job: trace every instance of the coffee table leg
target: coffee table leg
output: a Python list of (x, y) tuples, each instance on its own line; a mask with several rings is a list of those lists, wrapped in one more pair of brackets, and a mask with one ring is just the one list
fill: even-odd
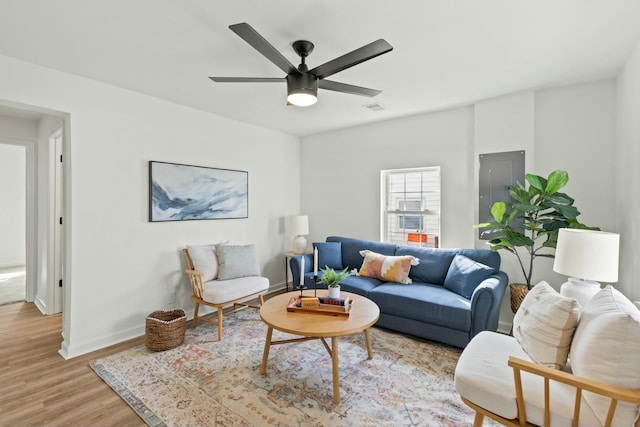
[(368, 359), (373, 359), (372, 344), (370, 336), (369, 331), (370, 330), (366, 329), (364, 331), (366, 342), (367, 349), (368, 355)]
[(333, 385), (333, 400), (335, 404), (340, 403), (339, 363), (338, 362), (338, 346), (337, 337), (332, 337), (332, 363)]
[(266, 367), (271, 343), (273, 328), (269, 325), (267, 332), (263, 354), (263, 357), (261, 365), (259, 370), (260, 374), (264, 375), (266, 372)]

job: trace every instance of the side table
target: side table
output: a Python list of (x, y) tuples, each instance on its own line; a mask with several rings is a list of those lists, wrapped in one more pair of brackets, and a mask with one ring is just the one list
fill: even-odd
[[(305, 255), (304, 253), (300, 254), (296, 253), (293, 251), (288, 251), (283, 253), (285, 261), (285, 292), (289, 292), (289, 279), (288, 281), (289, 273), (289, 262), (290, 258), (298, 256)], [(292, 290), (296, 289), (295, 288), (294, 284), (292, 282)], [(292, 279), (293, 281), (293, 276)]]

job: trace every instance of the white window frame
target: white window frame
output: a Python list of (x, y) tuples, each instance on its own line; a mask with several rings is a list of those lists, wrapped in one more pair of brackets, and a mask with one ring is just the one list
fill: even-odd
[[(440, 230), (441, 224), (440, 201), (441, 180), (440, 167), (435, 165), (430, 167), (410, 168), (381, 170), (380, 240), (384, 242), (391, 242), (406, 245), (434, 247), (440, 247), (441, 235)], [(393, 176), (414, 174), (416, 173), (428, 173), (432, 179), (434, 175), (438, 178), (435, 183), (425, 186), (425, 180), (421, 178), (417, 188), (407, 188), (406, 178), (402, 192), (395, 191), (395, 197), (391, 192), (391, 180)], [(419, 228), (406, 228), (408, 218), (416, 216), (420, 218)], [(411, 210), (406, 209), (407, 202), (420, 202), (419, 206), (414, 205)], [(409, 241), (409, 234), (413, 234), (417, 241)], [(427, 242), (423, 243), (423, 235), (426, 235)], [(425, 208), (428, 199), (429, 209)], [(397, 199), (398, 194), (401, 194), (401, 199)], [(429, 217), (435, 216), (437, 220)], [(396, 206), (391, 206), (394, 202)], [(438, 225), (433, 225), (434, 221)]]

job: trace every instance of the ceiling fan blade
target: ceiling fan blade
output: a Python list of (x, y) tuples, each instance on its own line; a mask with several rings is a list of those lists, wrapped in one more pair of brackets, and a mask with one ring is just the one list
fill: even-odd
[(286, 78), (271, 78), (249, 77), (208, 77), (212, 80), (216, 82), (281, 82), (286, 81)]
[(382, 91), (373, 89), (352, 85), (333, 81), (329, 80), (318, 80), (318, 87), (326, 90), (330, 90), (340, 92), (357, 95), (372, 97), (378, 95)]
[(298, 72), (297, 68), (254, 29), (248, 23), (239, 23), (228, 26), (229, 28), (268, 59), (287, 74), (296, 73)]
[(309, 71), (310, 73), (315, 75), (320, 79), (324, 78), (378, 56), (390, 51), (394, 48), (382, 38), (369, 44), (323, 64)]

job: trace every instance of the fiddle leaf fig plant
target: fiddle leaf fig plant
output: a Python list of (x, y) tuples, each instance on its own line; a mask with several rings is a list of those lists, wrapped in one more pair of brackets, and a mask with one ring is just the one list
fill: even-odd
[[(474, 228), (486, 229), (481, 235), (490, 234), (491, 238), (488, 243), (492, 251), (504, 250), (514, 254), (517, 258), (528, 289), (530, 290), (535, 258), (541, 257), (554, 258), (554, 250), (557, 244), (558, 232), (559, 228), (578, 228), (599, 229), (581, 224), (576, 218), (581, 214), (574, 205), (574, 199), (558, 191), (568, 183), (569, 178), (566, 171), (555, 170), (546, 178), (527, 173), (525, 177), (529, 185), (528, 189), (519, 181), (509, 192), (512, 199), (511, 203), (495, 202), (491, 208), (491, 215), (494, 221), (475, 225)], [(521, 227), (516, 219), (523, 219)], [(522, 252), (527, 252), (526, 258)]]
[(321, 278), (318, 282), (320, 284), (325, 284), (329, 287), (333, 288), (338, 287), (340, 282), (349, 276), (348, 269), (346, 268), (340, 272), (336, 272), (333, 268), (326, 267), (320, 270), (323, 274)]

